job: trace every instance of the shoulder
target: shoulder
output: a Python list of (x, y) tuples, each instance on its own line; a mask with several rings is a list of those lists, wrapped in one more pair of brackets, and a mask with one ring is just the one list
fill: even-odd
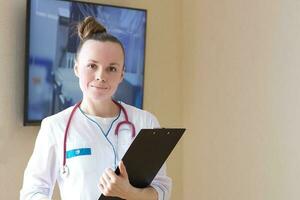
[(47, 117), (42, 120), (40, 129), (39, 131), (38, 138), (43, 138), (47, 140), (51, 143), (54, 144), (58, 142), (63, 136), (64, 131), (66, 127), (67, 122), (74, 107), (75, 106), (72, 106), (58, 113)]
[(144, 110), (138, 108), (127, 104), (123, 102), (121, 102), (121, 104), (124, 108), (128, 114), (129, 120), (131, 120), (136, 124), (141, 124), (145, 127), (143, 128), (159, 128), (160, 126), (158, 121), (155, 115), (148, 111)]
[(74, 107), (75, 106), (72, 106), (68, 108), (53, 115), (47, 117), (43, 119), (41, 125), (41, 129), (44, 126), (50, 127), (54, 125), (57, 127), (58, 126), (66, 126), (66, 124)]

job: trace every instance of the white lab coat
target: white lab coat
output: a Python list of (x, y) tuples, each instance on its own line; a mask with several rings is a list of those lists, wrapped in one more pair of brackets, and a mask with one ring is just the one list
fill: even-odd
[[(66, 163), (69, 169), (69, 175), (64, 178), (61, 174), (61, 170), (63, 163), (63, 138), (66, 125), (73, 107), (71, 107), (61, 112), (46, 118), (42, 122), (40, 130), (36, 140), (34, 150), (24, 174), (23, 186), (20, 192), (20, 200), (26, 200), (51, 199), (54, 186), (57, 180), (60, 191), (62, 200), (97, 200), (101, 193), (98, 186), (100, 177), (106, 168), (110, 168), (114, 169), (121, 159), (132, 142), (131, 129), (126, 125), (121, 125), (118, 136), (114, 134), (115, 128), (118, 122), (125, 120), (123, 111), (114, 123), (110, 131), (107, 136), (102, 133), (98, 124), (86, 115), (79, 109), (77, 109), (72, 119), (68, 134), (67, 145), (67, 151), (75, 149), (87, 148), (91, 150), (91, 154), (72, 157), (67, 159)], [(158, 128), (159, 124), (157, 120), (151, 113), (141, 110), (129, 105), (122, 103), (123, 106), (128, 114), (129, 121), (135, 125), (137, 134), (142, 128)], [(166, 167), (164, 164), (151, 184), (157, 191), (159, 195), (159, 200), (165, 200), (170, 198), (171, 186), (171, 180), (166, 174)]]

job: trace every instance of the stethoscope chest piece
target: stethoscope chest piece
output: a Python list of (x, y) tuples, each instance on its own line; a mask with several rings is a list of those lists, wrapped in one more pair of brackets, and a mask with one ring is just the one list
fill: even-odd
[(60, 171), (61, 173), (62, 178), (67, 178), (69, 174), (69, 169), (67, 165), (63, 165), (65, 166), (62, 166)]

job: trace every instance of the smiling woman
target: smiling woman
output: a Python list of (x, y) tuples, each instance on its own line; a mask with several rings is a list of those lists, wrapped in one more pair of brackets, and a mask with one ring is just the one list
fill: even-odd
[[(21, 200), (30, 199), (51, 199), (56, 180), (60, 188), (62, 199), (79, 199), (92, 200), (96, 199), (101, 195), (118, 197), (123, 199), (154, 200), (169, 199), (171, 188), (171, 180), (166, 174), (166, 168), (164, 164), (150, 185), (144, 189), (136, 188), (130, 184), (126, 168), (121, 159), (140, 130), (144, 128), (158, 128), (159, 124), (155, 116), (150, 113), (124, 103), (114, 100), (113, 96), (124, 77), (124, 66), (125, 52), (122, 43), (113, 35), (106, 33), (106, 29), (92, 17), (86, 17), (78, 26), (78, 33), (81, 40), (76, 55), (74, 70), (75, 74), (78, 78), (83, 98), (81, 102), (43, 120), (32, 156), (25, 171), (23, 186), (21, 192)], [(114, 172), (118, 166), (120, 170), (119, 176)]]
[[(82, 89), (84, 99), (91, 101), (98, 100), (110, 100), (112, 95), (114, 94), (118, 86), (121, 82), (123, 78), (124, 74), (124, 58), (122, 50), (119, 44), (114, 43), (109, 41), (103, 42), (98, 41), (94, 40), (88, 40), (82, 47), (77, 57), (74, 68), (76, 76), (80, 77), (79, 78), (80, 84), (81, 91)], [(105, 52), (101, 54), (96, 52)]]
[[(97, 116), (106, 117), (111, 117), (117, 115), (118, 110), (114, 103), (110, 100), (116, 91), (118, 86), (123, 79), (124, 73), (124, 61), (125, 55), (122, 43), (115, 37), (110, 34), (106, 33), (106, 29), (101, 24), (97, 23), (93, 17), (88, 17), (78, 25), (78, 33), (81, 40), (76, 56), (74, 71), (79, 80), (80, 87), (83, 93), (83, 101), (81, 105), (84, 111)], [(103, 105), (111, 105), (109, 106), (104, 106), (108, 109), (98, 108), (97, 104), (100, 100)], [(110, 107), (112, 107), (114, 111), (111, 113)]]

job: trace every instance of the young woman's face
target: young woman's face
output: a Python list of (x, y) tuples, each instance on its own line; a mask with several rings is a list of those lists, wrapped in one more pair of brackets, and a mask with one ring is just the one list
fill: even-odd
[(110, 99), (123, 79), (124, 71), (123, 67), (124, 65), (124, 57), (122, 49), (120, 45), (116, 43), (108, 41), (104, 42), (93, 40), (87, 40), (83, 45), (78, 55), (76, 64), (74, 68), (76, 76), (79, 77), (79, 84), (81, 89), (83, 93), (84, 98), (88, 98), (93, 101)]

